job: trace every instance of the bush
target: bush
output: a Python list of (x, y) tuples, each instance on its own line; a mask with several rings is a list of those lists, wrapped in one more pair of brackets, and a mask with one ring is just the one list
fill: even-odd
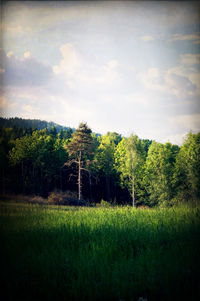
[(108, 202), (102, 199), (100, 205), (102, 207), (112, 207), (111, 203)]
[(49, 194), (48, 201), (49, 204), (60, 205), (78, 206), (88, 206), (88, 204), (86, 201), (82, 200), (78, 200), (77, 195), (77, 193), (69, 191), (64, 192), (58, 191), (54, 191)]
[(1, 195), (0, 198), (1, 201), (12, 202), (22, 203), (39, 204), (46, 204), (47, 202), (48, 201), (40, 196), (36, 195), (26, 195), (20, 194), (16, 195), (8, 194), (6, 195)]
[(45, 204), (48, 203), (46, 202), (48, 201), (40, 196), (33, 196), (33, 198), (32, 196), (28, 202), (34, 204), (42, 204), (40, 205)]

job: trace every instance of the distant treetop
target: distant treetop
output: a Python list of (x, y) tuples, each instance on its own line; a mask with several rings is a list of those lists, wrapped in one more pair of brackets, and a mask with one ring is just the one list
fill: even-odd
[[(16, 117), (12, 118), (6, 118), (0, 117), (0, 127), (7, 128), (15, 127), (20, 128), (31, 128), (41, 130), (46, 128), (49, 129), (55, 128), (57, 132), (60, 132), (62, 130), (68, 130), (72, 128), (68, 127), (62, 126), (53, 122), (48, 122), (43, 120), (37, 119), (25, 119)], [(74, 129), (71, 130), (74, 131)]]

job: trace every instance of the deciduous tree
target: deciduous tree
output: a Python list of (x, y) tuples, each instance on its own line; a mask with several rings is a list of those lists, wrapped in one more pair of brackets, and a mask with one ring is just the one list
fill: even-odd
[(121, 142), (118, 145), (115, 155), (115, 165), (117, 170), (120, 174), (121, 181), (122, 185), (123, 185), (128, 188), (131, 194), (132, 198), (132, 205), (135, 206), (135, 189), (136, 183), (139, 177), (137, 179), (137, 175), (139, 175), (139, 170), (141, 167), (144, 161), (144, 154), (143, 149), (141, 143), (139, 139), (136, 135), (132, 135), (128, 138), (123, 138)]
[(178, 146), (167, 143), (163, 144), (153, 141), (149, 149), (148, 154), (145, 165), (144, 179), (143, 182), (147, 192), (148, 192), (148, 197), (147, 204), (151, 206), (157, 205), (163, 202), (170, 202), (173, 196), (173, 190), (172, 183), (175, 163), (176, 157), (178, 150)]
[(181, 201), (190, 201), (191, 199), (196, 200), (200, 199), (200, 133), (195, 134), (189, 133), (186, 138), (182, 146), (178, 155), (177, 154), (174, 176), (174, 187), (176, 191), (176, 197)]

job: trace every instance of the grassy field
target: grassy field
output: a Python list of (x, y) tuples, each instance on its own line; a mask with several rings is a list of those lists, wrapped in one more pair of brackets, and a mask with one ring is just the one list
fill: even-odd
[(149, 300), (199, 300), (200, 296), (199, 286), (200, 256), (199, 242), (200, 238), (200, 210), (196, 208), (154, 209), (150, 210), (134, 209), (129, 207), (115, 208), (78, 208), (0, 203), (0, 222), (1, 234), (0, 238), (1, 294), (6, 294), (3, 300), (137, 300), (141, 297)]

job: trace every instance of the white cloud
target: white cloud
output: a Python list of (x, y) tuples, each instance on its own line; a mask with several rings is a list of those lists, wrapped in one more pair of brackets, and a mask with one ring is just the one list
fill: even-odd
[(169, 41), (193, 41), (194, 44), (196, 44), (200, 43), (200, 35), (198, 34), (187, 34), (189, 35), (183, 34), (175, 34), (171, 37), (173, 38)]
[(187, 132), (184, 132), (180, 134), (169, 135), (165, 137), (165, 138), (161, 140), (163, 143), (167, 142), (171, 142), (173, 144), (180, 145), (178, 146), (182, 145), (183, 142), (185, 137), (187, 134)]
[(9, 58), (13, 56), (14, 55), (12, 51), (9, 51), (7, 54), (8, 59)]
[(174, 74), (176, 73), (171, 72), (171, 70), (168, 70), (166, 73), (165, 80), (167, 88), (169, 92), (170, 93), (181, 99), (183, 99), (188, 96), (195, 95), (196, 91), (196, 89), (195, 85), (191, 82), (189, 78), (185, 76)]
[(193, 65), (200, 64), (200, 54), (182, 54), (181, 56), (180, 54), (181, 60), (181, 64), (186, 65)]
[(145, 42), (154, 41), (155, 40), (159, 40), (163, 38), (164, 36), (164, 34), (155, 34), (153, 35), (149, 35), (141, 36), (140, 39)]
[(145, 36), (142, 36), (140, 39), (145, 42), (151, 41), (155, 39), (154, 38), (153, 36), (147, 36), (149, 35)]
[(108, 62), (107, 65), (108, 68), (113, 69), (117, 67), (119, 65), (117, 61), (116, 60), (112, 60)]
[(37, 111), (34, 107), (29, 104), (26, 104), (22, 106), (22, 110), (23, 110), (29, 113), (35, 113)]
[(5, 96), (0, 96), (0, 109), (4, 109), (5, 108), (7, 104), (7, 100)]
[(174, 74), (183, 77), (187, 78), (192, 84), (196, 86), (196, 90), (195, 92), (196, 94), (200, 94), (200, 74), (196, 69), (191, 66), (181, 65), (174, 67), (168, 70), (168, 74)]
[(5, 72), (0, 74), (0, 83), (2, 80), (3, 86), (19, 86), (23, 87), (28, 86), (40, 86), (46, 83), (52, 77), (53, 73), (51, 66), (42, 63), (37, 60), (33, 57), (29, 51), (25, 52), (23, 59), (20, 59), (14, 55), (12, 51), (9, 51), (6, 56), (5, 53), (1, 49), (1, 55), (3, 59), (2, 62), (3, 66), (0, 68), (5, 70)]
[[(145, 134), (147, 138), (157, 139), (176, 136), (182, 133), (183, 121), (180, 125), (175, 124), (168, 129), (168, 117), (176, 113), (183, 114), (197, 111), (198, 102), (197, 90), (200, 94), (199, 72), (193, 62), (197, 60), (187, 54), (194, 53), (196, 48), (193, 44), (199, 42), (199, 34), (185, 35), (198, 23), (197, 10), (189, 5), (170, 4), (172, 2), (151, 3), (146, 6), (133, 2), (92, 4), (72, 3), (63, 4), (61, 0), (57, 5), (14, 3), (8, 4), (4, 20), (10, 29), (5, 31), (5, 48), (9, 53), (5, 60), (8, 64), (0, 66), (5, 72), (0, 74), (2, 78), (7, 79), (7, 85), (4, 84), (10, 105), (16, 103), (15, 109), (11, 111), (13, 116), (20, 113), (30, 116), (54, 121), (67, 125), (77, 126), (80, 120), (86, 120), (93, 129), (99, 132), (110, 130), (116, 130), (125, 132), (134, 130), (139, 134)], [(166, 46), (166, 38), (172, 37), (174, 43)], [(177, 58), (182, 53), (179, 65), (172, 68)], [(25, 56), (21, 59), (16, 58), (10, 50), (19, 55)], [(46, 70), (43, 60), (51, 64)], [(37, 56), (38, 61), (31, 55), (32, 51)], [(4, 102), (2, 106), (8, 108), (8, 103)], [(176, 128), (180, 129), (177, 133)]]
[(26, 52), (24, 52), (24, 58), (29, 58), (31, 55), (32, 54), (28, 51)]
[(200, 131), (200, 114), (194, 114), (192, 115), (186, 114), (182, 115), (181, 115), (170, 117), (169, 118), (169, 123), (174, 126), (185, 130), (185, 132), (193, 131), (197, 132)]
[(53, 67), (53, 70), (55, 74), (63, 73), (67, 75), (67, 76), (71, 76), (77, 71), (81, 64), (81, 60), (80, 56), (73, 45), (71, 44), (65, 44), (61, 46), (60, 49), (62, 55), (62, 59), (59, 64), (59, 65)]
[(22, 32), (22, 27), (19, 25), (15, 26), (5, 26), (5, 27), (8, 32), (12, 32), (17, 33)]
[(192, 81), (187, 73), (183, 72), (186, 70), (184, 68), (180, 68), (176, 67), (178, 68), (172, 68), (168, 70), (161, 70), (158, 68), (151, 68), (146, 70), (146, 71), (139, 73), (139, 78), (143, 85), (148, 89), (160, 92), (167, 95), (167, 94), (176, 96), (178, 98), (182, 99), (188, 96), (195, 95), (196, 91), (196, 83), (193, 81), (196, 81), (196, 77), (194, 76)]
[(7, 96), (3, 95), (4, 96), (0, 96), (0, 105), (1, 115), (2, 113), (5, 114), (7, 112), (11, 111), (11, 110), (16, 108), (17, 107), (17, 103), (16, 100), (13, 99), (10, 101)]
[(195, 85), (196, 85), (196, 91), (199, 96), (200, 94), (200, 73), (190, 73), (189, 76), (188, 75), (190, 81)]
[(111, 60), (104, 65), (99, 67), (97, 66), (95, 66), (91, 73), (89, 73), (88, 81), (94, 81), (95, 83), (104, 84), (111, 84), (117, 82), (119, 79), (119, 74), (117, 70), (117, 69), (119, 65), (117, 61), (115, 60)]
[(165, 84), (165, 80), (164, 76), (165, 76), (164, 72), (162, 71), (158, 68), (150, 68), (143, 72), (140, 72), (139, 74), (139, 78), (140, 80), (146, 88), (153, 90), (164, 92), (165, 92), (167, 88)]
[(53, 70), (56, 75), (62, 75), (65, 79), (69, 88), (74, 89), (81, 84), (86, 85), (97, 84), (95, 85), (102, 84), (111, 84), (115, 82), (119, 79), (119, 75), (117, 69), (119, 65), (118, 61), (112, 59), (105, 64), (101, 65), (91, 63), (76, 49), (74, 45), (70, 44), (65, 44), (60, 47), (61, 55), (62, 53), (62, 58), (59, 64), (55, 66), (53, 66)]

